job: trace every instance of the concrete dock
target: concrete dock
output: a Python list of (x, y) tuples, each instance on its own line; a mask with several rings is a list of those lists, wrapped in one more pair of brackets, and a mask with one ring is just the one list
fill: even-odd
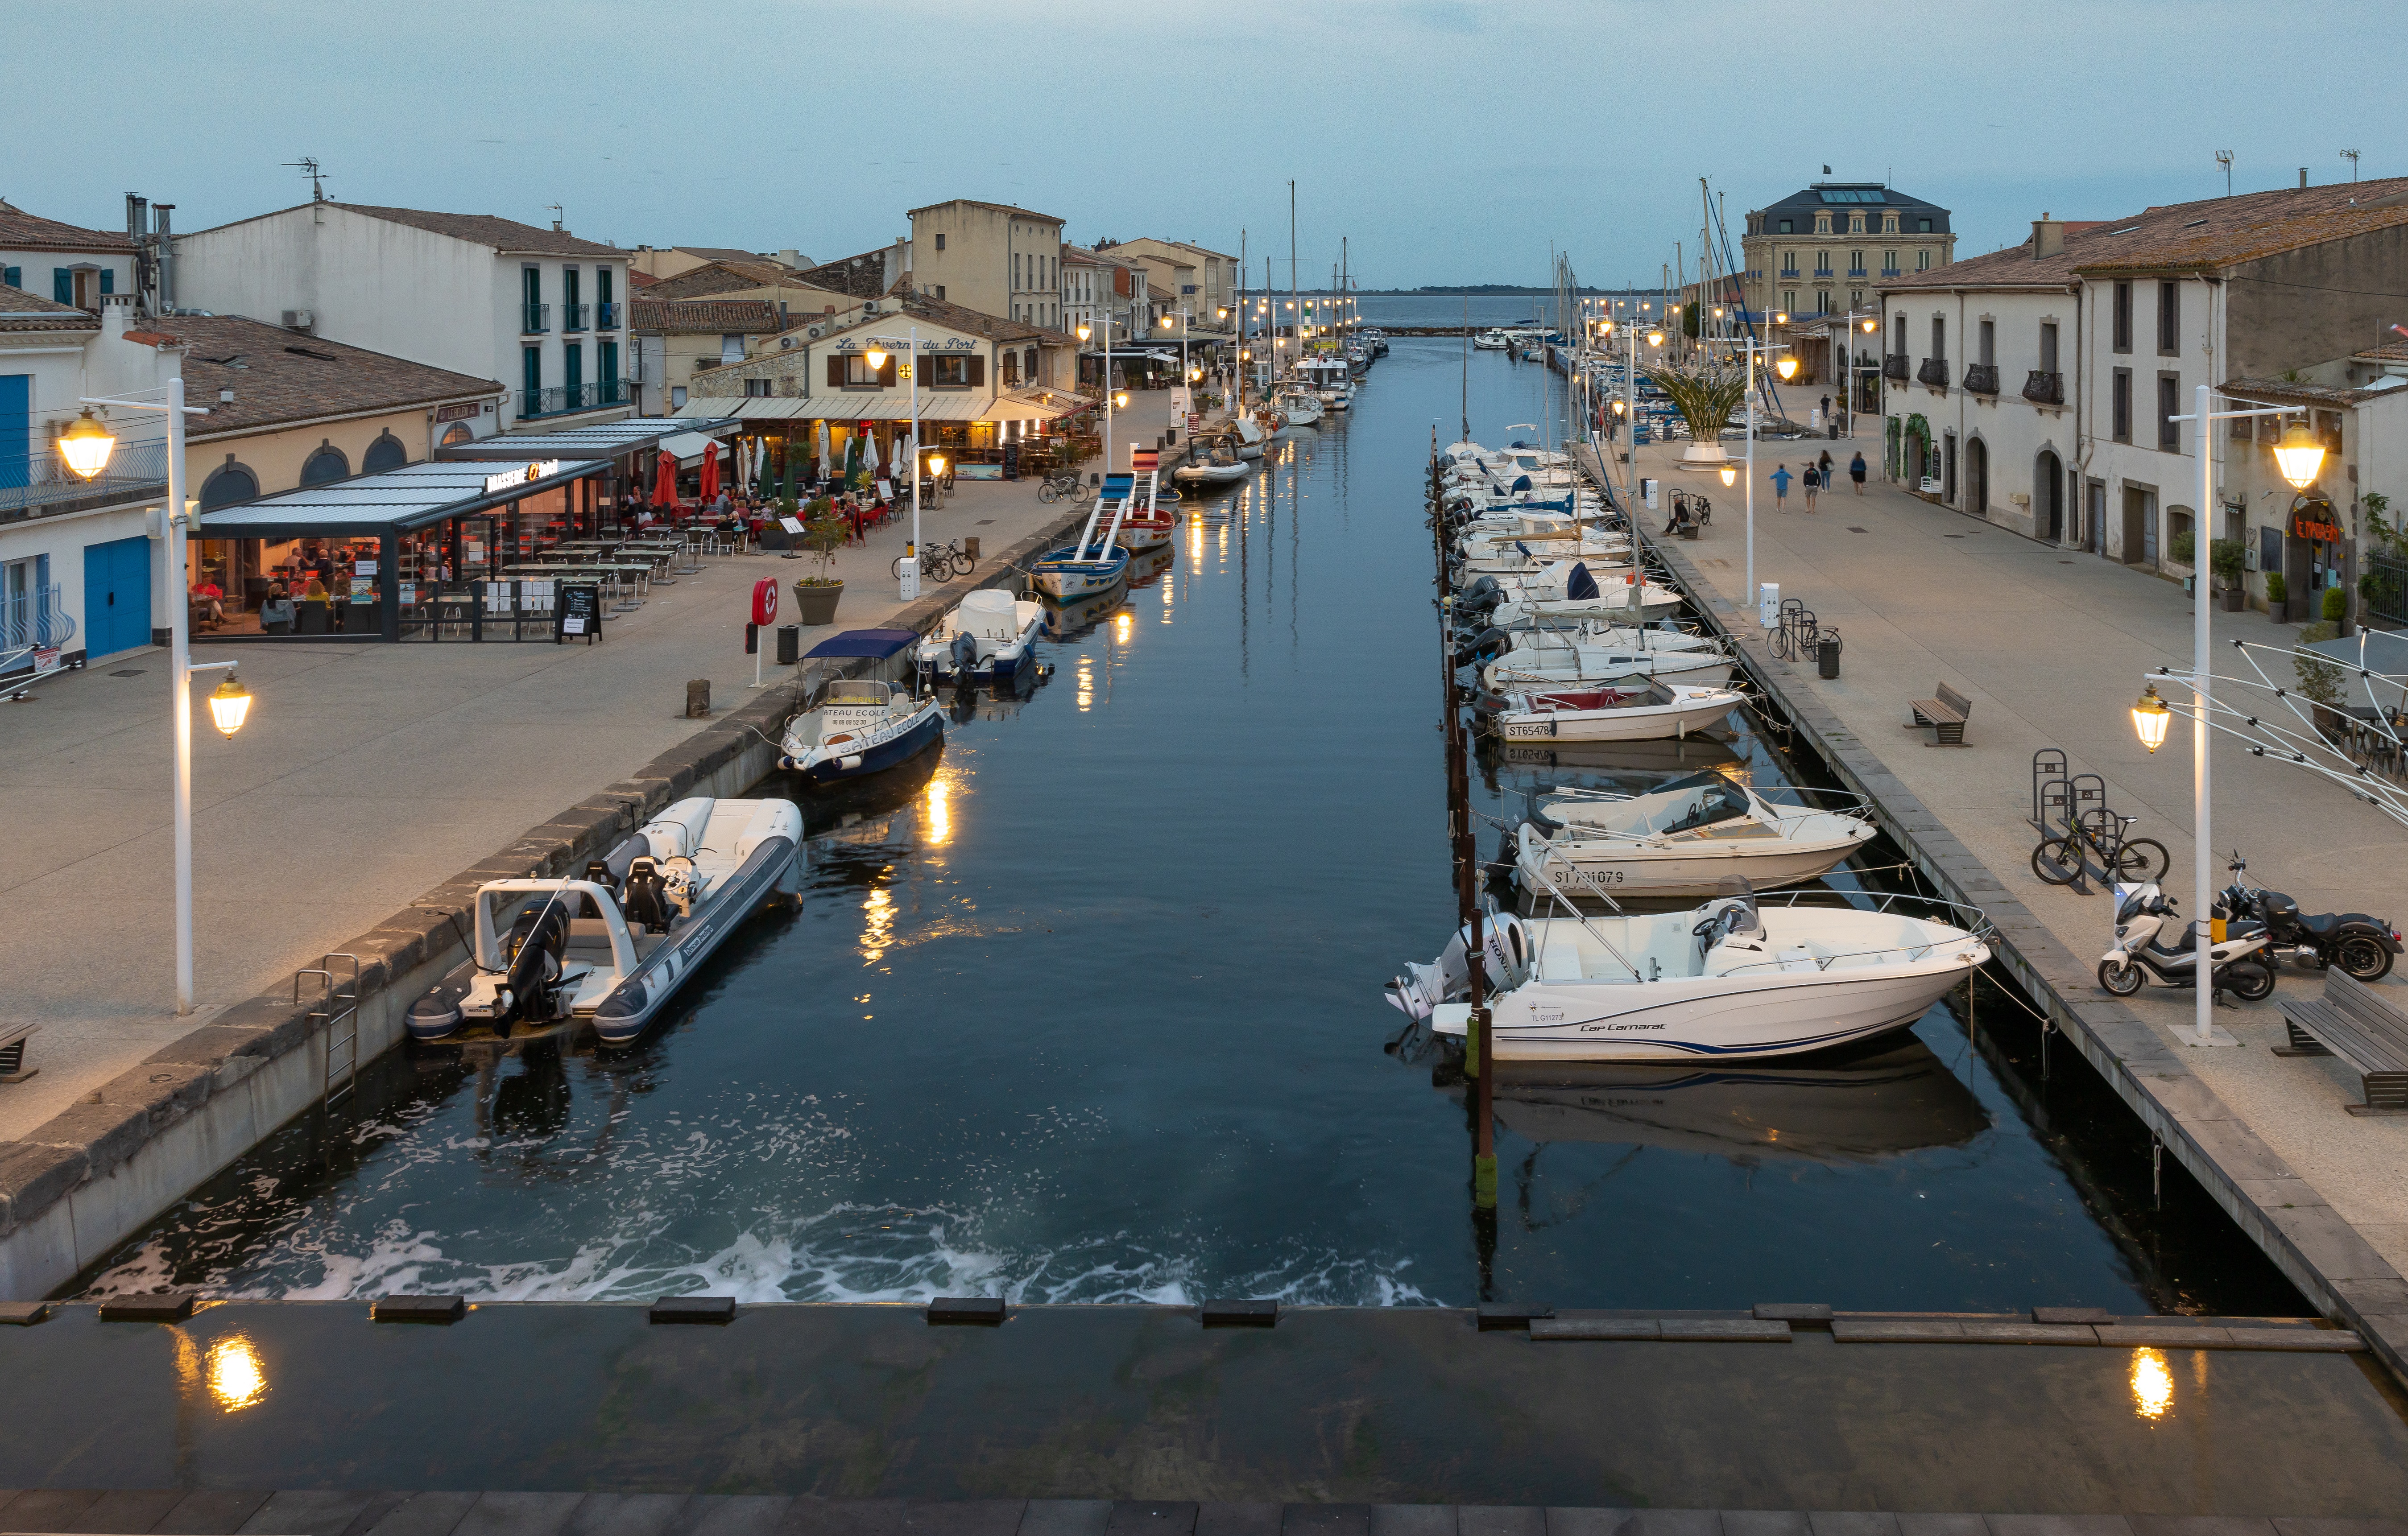
[[(2191, 605), (2177, 583), (2038, 543), (1879, 483), (1826, 492), (1812, 518), (1794, 488), (1784, 513), (1759, 482), (1755, 523), (1756, 580), (1777, 583), (1843, 635), (1842, 677), (1828, 681), (1773, 658), (1746, 595), (1743, 496), (1706, 468), (1683, 465), (1678, 443), (1640, 448), (1638, 472), (1712, 498), (1713, 520), (1698, 541), (1656, 538), (1662, 517), (1641, 532), (1711, 621), (1735, 638), (1751, 677), (1845, 783), (1875, 801), (1885, 827), (1946, 896), (1983, 907), (2001, 931), (2003, 965), (2183, 1165), (2311, 1299), (2366, 1334), (2395, 1372), (2408, 1368), (2408, 1119), (2350, 1116), (2358, 1091), (2339, 1059), (2273, 1057), (2286, 1033), (2273, 1000), (2217, 1011), (2242, 1049), (2190, 1047), (2191, 993), (2152, 988), (2123, 1003), (2100, 988), (2093, 973), (2113, 934), (2108, 898), (2044, 885), (2028, 869), (2031, 756), (2044, 746), (2063, 748), (2074, 771), (2100, 774), (2112, 806), (2143, 818), (2135, 833), (2159, 838), (2173, 859), (2170, 883), (2187, 912), (2192, 849), (2187, 727), (2153, 758), (2136, 741), (2128, 713), (2148, 669), (2189, 664)], [(2243, 847), (2254, 880), (2295, 895), (2308, 911), (2360, 909), (2408, 917), (2408, 889), (2398, 877), (2401, 829), (2334, 787), (2219, 741), (2213, 753), (2218, 848)], [(1929, 697), (1941, 680), (1974, 700), (1964, 749), (1933, 749), (1930, 731), (1906, 731), (1909, 699)], [(1828, 448), (1842, 471), (1851, 453), (1877, 442), (1759, 444), (1758, 478)], [(2282, 642), (2287, 631), (2257, 613), (2214, 614), (2214, 636)], [(2314, 989), (2315, 975), (2287, 970), (2281, 989)], [(2386, 990), (2408, 1002), (2408, 977), (2394, 974)], [(1581, 449), (1593, 476), (1606, 467)]]
[[(0, 1329), (0, 1372), (22, 1404), (0, 1441), (0, 1487), (62, 1490), (509, 1490), (479, 1515), (470, 1492), (387, 1527), (396, 1498), (342, 1508), (218, 1510), (214, 1529), (409, 1532), (712, 1529), (791, 1529), (832, 1518), (821, 1500), (996, 1500), (982, 1532), (1207, 1530), (1512, 1534), (1619, 1531), (1629, 1511), (1985, 1511), (2018, 1515), (2394, 1518), (2408, 1500), (2408, 1418), (2365, 1357), (2314, 1348), (2341, 1336), (2294, 1322), (2128, 1320), (2089, 1327), (1990, 1318), (1996, 1336), (2081, 1337), (2089, 1343), (1905, 1342), (1979, 1332), (1978, 1319), (1834, 1319), (1769, 1322), (1748, 1314), (1560, 1314), (1554, 1331), (1642, 1321), (1685, 1339), (1541, 1339), (1540, 1324), (1487, 1329), (1461, 1309), (1283, 1309), (1274, 1327), (1205, 1328), (1192, 1307), (1028, 1307), (995, 1326), (933, 1327), (916, 1306), (746, 1306), (724, 1326), (663, 1326), (638, 1305), (529, 1303), (478, 1306), (450, 1325), (373, 1323), (365, 1303), (224, 1302), (176, 1323), (103, 1321), (98, 1307), (73, 1303), (35, 1326)], [(67, 1509), (72, 1494), (0, 1507), (0, 1529), (167, 1529), (168, 1495)], [(853, 1505), (861, 1529), (903, 1529), (892, 1502)], [(1641, 1524), (1631, 1535), (1711, 1536), (1714, 1524)], [(1808, 1536), (1802, 1512), (1738, 1536)], [(1143, 1521), (1104, 1500), (1181, 1501)], [(2300, 1348), (2235, 1347), (2243, 1333), (2290, 1341)], [(579, 1495), (672, 1495), (629, 1507)], [(1425, 1510), (1366, 1526), (1374, 1505)], [(677, 1504), (687, 1494), (775, 1502)], [(1457, 1517), (1447, 1504), (1508, 1510)], [(1541, 1511), (1604, 1510), (1575, 1522)]]

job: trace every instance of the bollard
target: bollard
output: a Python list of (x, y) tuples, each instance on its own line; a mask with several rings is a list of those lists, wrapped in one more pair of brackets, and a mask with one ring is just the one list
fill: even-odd
[(963, 542), (965, 551), (974, 562), (982, 559), (982, 545), (980, 535), (967, 535)]
[(690, 680), (686, 686), (686, 704), (684, 718), (707, 718), (710, 713), (710, 691), (711, 687), (708, 678)]

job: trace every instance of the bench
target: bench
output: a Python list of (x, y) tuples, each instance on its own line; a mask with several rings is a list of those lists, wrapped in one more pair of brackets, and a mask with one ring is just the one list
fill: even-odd
[(2408, 1016), (2365, 984), (2334, 968), (2327, 973), (2322, 994), (2316, 998), (2285, 998), (2279, 1004), (2290, 1038), (2288, 1047), (2277, 1047), (2275, 1055), (2332, 1055), (2341, 1057), (2359, 1073), (2365, 1103), (2345, 1106), (2352, 1116), (2408, 1115)]
[(1930, 728), (1935, 729), (1935, 739), (1931, 746), (1964, 747), (1964, 728), (1971, 709), (1971, 701), (1942, 681), (1936, 684), (1934, 698), (1911, 701), (1913, 722), (1903, 727), (1910, 730)]
[(29, 1037), (39, 1031), (40, 1025), (29, 1022), (0, 1024), (0, 1084), (19, 1083), (36, 1075), (39, 1069), (24, 1067), (23, 1056)]

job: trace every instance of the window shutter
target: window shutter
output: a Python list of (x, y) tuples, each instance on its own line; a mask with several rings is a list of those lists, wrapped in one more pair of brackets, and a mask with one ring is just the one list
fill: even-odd
[(72, 305), (74, 298), (72, 271), (66, 268), (54, 268), (53, 300), (60, 304)]
[(898, 377), (898, 359), (891, 353), (878, 373), (878, 378), (881, 388), (892, 389), (896, 387)]
[(0, 267), (0, 282), (8, 287), (22, 289), (22, 268), (16, 266)]
[(826, 361), (827, 384), (832, 389), (841, 388), (844, 383), (844, 362), (842, 357), (838, 355), (830, 355)]
[(112, 268), (103, 267), (99, 275), (99, 292), (104, 295), (113, 294), (114, 291), (114, 273)]
[(984, 385), (986, 377), (986, 359), (982, 356), (973, 356), (968, 359), (968, 383), (972, 387), (981, 387)]

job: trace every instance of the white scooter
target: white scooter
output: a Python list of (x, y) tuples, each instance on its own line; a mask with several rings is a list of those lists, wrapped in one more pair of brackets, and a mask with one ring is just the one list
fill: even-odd
[[(2167, 987), (2186, 988), (2196, 985), (2196, 958), (2191, 925), (2180, 923), (2176, 906), (2155, 881), (2122, 889), (2117, 910), (2114, 945), (2100, 962), (2097, 973), (2100, 986), (2117, 998), (2136, 994), (2148, 978)], [(2263, 925), (2253, 923), (2228, 924), (2229, 938), (2210, 945), (2213, 988), (2253, 1003), (2271, 995), (2277, 977), (2265, 951), (2269, 939)], [(2179, 926), (2179, 943), (2170, 946), (2160, 942), (2161, 934)]]

